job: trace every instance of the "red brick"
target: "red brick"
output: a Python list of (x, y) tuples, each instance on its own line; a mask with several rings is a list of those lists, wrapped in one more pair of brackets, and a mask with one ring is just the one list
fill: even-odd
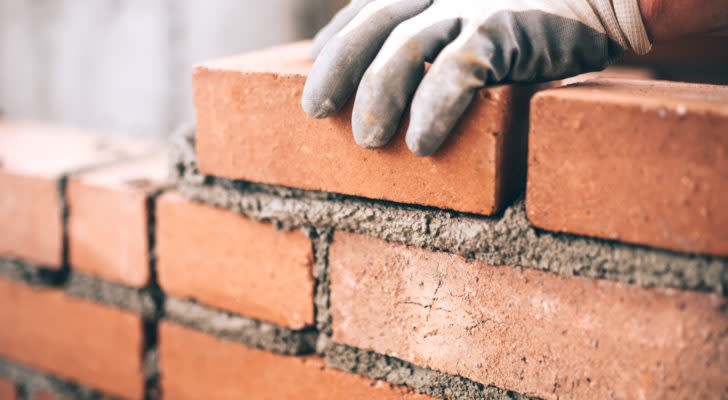
[(241, 344), (226, 341), (171, 323), (164, 321), (160, 325), (160, 364), (162, 392), (165, 399), (181, 400), (186, 399), (270, 399), (311, 400), (315, 399), (380, 400), (396, 399), (413, 400), (426, 400), (431, 398), (385, 382), (373, 380), (327, 367), (321, 359), (315, 356), (303, 357), (285, 356), (247, 347)]
[(17, 389), (14, 382), (4, 377), (0, 376), (0, 400), (17, 400)]
[(63, 397), (58, 396), (58, 395), (47, 392), (42, 392), (35, 394), (33, 400), (70, 400)]
[(614, 65), (616, 66), (611, 66), (602, 71), (586, 73), (561, 80), (561, 85), (566, 85), (583, 82), (588, 80), (608, 78), (609, 79), (631, 79), (648, 80), (656, 78), (654, 71), (645, 67), (630, 66)]
[(665, 248), (672, 250), (728, 256), (728, 208), (724, 207), (728, 194), (728, 136), (728, 87), (649, 81), (602, 80), (542, 92), (533, 99), (532, 105), (527, 196), (527, 214), (534, 225), (547, 230), (567, 232)]
[(118, 396), (131, 399), (143, 399), (144, 379), (142, 372), (143, 326), (140, 316), (113, 308), (67, 297), (62, 290), (27, 286), (21, 283), (0, 279), (0, 336), (0, 356), (4, 357), (60, 377)]
[(149, 279), (148, 225), (149, 221), (147, 202), (150, 195), (167, 185), (167, 162), (165, 153), (124, 163), (83, 174), (69, 180), (67, 190), (69, 213), (68, 227), (69, 243), (69, 258), (72, 268), (113, 281), (137, 287), (145, 286)]
[(297, 329), (313, 325), (314, 321), (313, 290), (314, 282), (312, 275), (313, 254), (311, 241), (299, 231), (288, 232), (275, 230), (271, 224), (257, 222), (229, 211), (189, 201), (174, 192), (160, 196), (157, 207), (157, 237), (158, 271), (160, 284), (167, 293), (177, 297), (192, 298), (211, 306), (254, 318)]
[(359, 235), (337, 232), (330, 248), (331, 309), (334, 341), (398, 357), (414, 363), (518, 392), (548, 399), (717, 399), (728, 394), (728, 319), (726, 298), (713, 294), (632, 287), (613, 282), (562, 276), (542, 271), (509, 267), (494, 267), (446, 253), (432, 252)]
[(350, 123), (351, 105), (330, 118), (319, 120), (307, 117), (300, 104), (300, 97), (311, 62), (308, 58), (309, 42), (302, 42), (258, 52), (204, 63), (194, 69), (193, 80), (197, 122), (196, 147), (201, 172), (215, 176), (410, 203), (490, 215), (523, 187), (526, 132), (525, 125), (529, 96), (535, 88), (531, 86), (500, 86), (480, 91), (458, 126), (442, 149), (430, 157), (417, 157), (410, 153), (404, 142), (404, 128), (395, 136), (389, 145), (374, 151), (361, 148), (354, 143)]
[(106, 144), (97, 136), (69, 129), (29, 123), (2, 120), (0, 124), (0, 221), (4, 222), (0, 233), (0, 256), (21, 259), (51, 268), (60, 268), (62, 261), (62, 210), (58, 182), (62, 175), (72, 171), (148, 151), (151, 145), (145, 143), (115, 140)]

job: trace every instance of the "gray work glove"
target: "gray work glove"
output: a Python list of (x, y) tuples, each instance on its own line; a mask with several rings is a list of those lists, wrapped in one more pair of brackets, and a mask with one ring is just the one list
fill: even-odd
[[(327, 118), (345, 104), (358, 86), (352, 117), (352, 127), (356, 142), (367, 149), (385, 145), (395, 132), (408, 104), (412, 99), (411, 116), (405, 140), (411, 151), (420, 156), (430, 155), (440, 146), (465, 110), (477, 89), (489, 85), (510, 82), (534, 82), (558, 79), (604, 68), (629, 50), (642, 55), (651, 48), (636, 0), (351, 0), (313, 40), (312, 57), (316, 58), (303, 91), (302, 104), (307, 114), (316, 118)], [(426, 62), (434, 62), (428, 72), (424, 75)]]

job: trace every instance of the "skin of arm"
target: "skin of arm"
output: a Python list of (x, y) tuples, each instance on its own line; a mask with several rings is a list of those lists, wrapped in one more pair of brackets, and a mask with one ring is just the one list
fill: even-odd
[(692, 35), (716, 32), (728, 32), (728, 0), (639, 0), (639, 4), (645, 26), (653, 42), (660, 42)]

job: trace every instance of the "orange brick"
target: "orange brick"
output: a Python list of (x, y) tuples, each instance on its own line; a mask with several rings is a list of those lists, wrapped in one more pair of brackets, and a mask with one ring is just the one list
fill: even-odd
[(167, 163), (165, 153), (155, 156), (124, 163), (83, 174), (69, 180), (67, 190), (69, 213), (68, 227), (69, 233), (69, 260), (72, 268), (110, 280), (137, 287), (146, 285), (150, 277), (149, 267), (148, 236), (149, 211), (147, 205), (147, 200), (152, 193), (167, 185)]
[(14, 382), (4, 377), (0, 376), (0, 400), (17, 400), (17, 390)]
[(115, 141), (106, 143), (97, 136), (72, 130), (36, 124), (2, 120), (0, 124), (0, 219), (3, 225), (0, 231), (0, 256), (21, 259), (50, 268), (60, 268), (63, 261), (63, 244), (62, 209), (58, 183), (60, 178), (68, 172), (148, 151), (151, 145), (145, 143), (128, 141)]
[(46, 392), (42, 392), (35, 394), (33, 400), (68, 400), (64, 398), (57, 396), (57, 395)]
[(728, 195), (728, 138), (728, 87), (655, 81), (602, 80), (542, 92), (534, 98), (532, 107), (526, 212), (534, 225), (547, 230), (567, 232), (665, 248), (672, 250), (728, 256), (728, 209), (724, 206)]
[(187, 200), (175, 193), (166, 193), (159, 198), (157, 208), (157, 266), (161, 288), (173, 296), (196, 299), (202, 303), (246, 316), (297, 329), (314, 325), (314, 309), (313, 302), (314, 280), (312, 276), (313, 253), (311, 241), (299, 231), (287, 232), (275, 230), (271, 224), (257, 222), (226, 210), (219, 209)]
[(165, 399), (249, 399), (332, 400), (336, 399), (357, 400), (426, 400), (431, 398), (385, 382), (373, 380), (327, 367), (321, 359), (315, 356), (305, 357), (285, 356), (247, 347), (241, 344), (226, 341), (171, 323), (164, 321), (160, 325), (160, 364), (162, 392)]
[(535, 88), (531, 86), (501, 86), (480, 91), (458, 126), (442, 149), (430, 157), (416, 157), (405, 146), (403, 128), (385, 148), (373, 151), (358, 147), (353, 140), (350, 122), (351, 105), (333, 117), (321, 120), (310, 118), (302, 110), (300, 99), (306, 77), (312, 62), (307, 58), (309, 42), (301, 42), (258, 52), (204, 63), (195, 68), (193, 78), (197, 123), (196, 147), (201, 172), (209, 175), (403, 202), (483, 214), (492, 214), (523, 187), (528, 98)]
[(492, 267), (450, 254), (409, 247), (355, 234), (336, 232), (330, 248), (331, 309), (333, 341), (398, 357), (416, 364), (459, 375), (490, 385), (548, 399), (717, 399), (728, 394), (728, 320), (726, 297), (703, 293), (632, 287), (613, 282), (562, 276), (542, 271), (509, 267)]
[(593, 79), (601, 79), (605, 78), (610, 79), (629, 79), (648, 80), (656, 78), (654, 71), (648, 68), (644, 67), (629, 66), (615, 65), (616, 66), (611, 66), (602, 71), (593, 72), (581, 74), (573, 77), (561, 80), (561, 85), (567, 85), (582, 82)]
[(68, 297), (61, 290), (33, 287), (0, 278), (0, 355), (18, 362), (108, 393), (130, 399), (143, 399), (144, 377), (142, 373), (143, 327), (141, 317), (128, 312)]

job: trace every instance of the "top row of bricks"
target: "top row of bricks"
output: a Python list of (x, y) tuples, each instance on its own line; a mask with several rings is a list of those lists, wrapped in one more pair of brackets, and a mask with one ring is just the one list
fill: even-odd
[(555, 84), (500, 86), (481, 90), (445, 145), (431, 157), (419, 158), (408, 152), (403, 140), (404, 126), (387, 147), (374, 151), (358, 148), (353, 139), (350, 125), (351, 105), (329, 119), (317, 120), (307, 117), (300, 106), (300, 97), (311, 62), (307, 57), (309, 42), (302, 42), (204, 63), (194, 69), (193, 79), (197, 124), (196, 147), (202, 174), (421, 205), (485, 215), (495, 214), (526, 189), (526, 210), (532, 223), (540, 228), (654, 246), (684, 252), (728, 256), (728, 209), (722, 205), (728, 198), (728, 87), (645, 80), (594, 79), (559, 87)]

